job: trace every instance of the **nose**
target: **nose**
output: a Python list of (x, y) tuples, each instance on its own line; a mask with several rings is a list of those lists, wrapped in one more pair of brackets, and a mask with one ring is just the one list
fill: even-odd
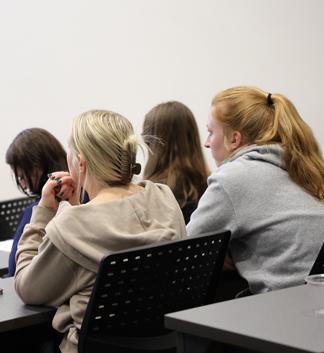
[(207, 138), (204, 144), (205, 149), (206, 148), (210, 148), (210, 145), (209, 138)]

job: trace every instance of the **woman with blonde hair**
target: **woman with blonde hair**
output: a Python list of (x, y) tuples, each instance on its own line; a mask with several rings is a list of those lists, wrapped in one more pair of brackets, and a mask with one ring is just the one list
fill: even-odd
[(271, 94), (254, 87), (232, 87), (221, 92), (213, 99), (208, 124), (208, 136), (205, 146), (210, 149), (218, 167), (209, 179), (208, 187), (191, 219), (187, 227), (188, 234), (193, 235), (209, 231), (220, 231), (226, 229), (231, 231), (230, 253), (232, 260), (242, 277), (248, 281), (251, 294), (302, 284), (310, 269), (323, 242), (324, 214), (324, 161), (318, 144), (310, 128), (302, 119), (293, 104), (282, 94)]
[(197, 206), (199, 200), (207, 186), (207, 178), (210, 173), (204, 158), (198, 128), (194, 115), (188, 107), (180, 102), (172, 101), (159, 104), (153, 108), (146, 114), (143, 126), (143, 134), (150, 148), (150, 154), (144, 170), (144, 178), (152, 181), (166, 184), (170, 187), (179, 203), (183, 213), (186, 223), (188, 223), (191, 214)]
[[(26, 226), (17, 250), (17, 266), (15, 278), (15, 286), (18, 294), (25, 303), (56, 306), (57, 310), (53, 320), (53, 327), (64, 335), (60, 348), (61, 352), (77, 353), (78, 335), (101, 258), (111, 252), (157, 242), (178, 239), (186, 236), (186, 232), (179, 205), (168, 187), (147, 181), (136, 184), (132, 182), (133, 175), (140, 172), (140, 166), (136, 162), (136, 152), (140, 141), (134, 134), (132, 125), (126, 118), (114, 112), (96, 110), (83, 113), (74, 120), (67, 155), (69, 172), (59, 171), (52, 173), (43, 188), (38, 206), (34, 208), (30, 224)], [(81, 188), (87, 192), (90, 202), (79, 205)], [(59, 202), (56, 196), (57, 192), (64, 201)]]

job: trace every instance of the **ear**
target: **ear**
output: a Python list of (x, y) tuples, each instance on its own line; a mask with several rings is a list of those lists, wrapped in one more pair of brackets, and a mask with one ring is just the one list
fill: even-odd
[(78, 154), (79, 168), (80, 174), (84, 174), (86, 172), (87, 162), (82, 154)]
[(238, 131), (233, 131), (231, 134), (230, 138), (228, 139), (229, 143), (230, 150), (233, 151), (237, 149), (242, 146), (243, 141), (242, 134)]

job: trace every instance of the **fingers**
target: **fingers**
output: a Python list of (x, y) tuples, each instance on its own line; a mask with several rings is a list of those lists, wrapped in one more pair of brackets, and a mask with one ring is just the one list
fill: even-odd
[(61, 172), (55, 172), (48, 175), (48, 179), (44, 186), (43, 186), (41, 199), (39, 203), (40, 206), (49, 207), (55, 209), (57, 209), (59, 202), (63, 200), (67, 200), (71, 198), (75, 192), (76, 186), (74, 181), (68, 172), (59, 171)]
[(48, 179), (44, 186), (43, 186), (41, 199), (38, 204), (41, 206), (57, 209), (59, 202), (63, 200), (67, 200), (71, 198), (75, 192), (76, 188), (76, 184), (68, 172), (60, 171), (59, 172), (55, 172), (48, 175)]
[(74, 192), (76, 188), (75, 182), (74, 181), (68, 172), (56, 172), (48, 175), (49, 179), (47, 183), (47, 191), (48, 191), (55, 194), (53, 195), (61, 200), (67, 200)]
[[(57, 172), (48, 174), (49, 181), (52, 181), (52, 183), (49, 183), (53, 186), (56, 187), (56, 190), (60, 189), (60, 184), (74, 184), (74, 182), (72, 178), (68, 172)], [(56, 184), (53, 183), (55, 182)]]
[(48, 180), (47, 184), (51, 185), (56, 190), (60, 190), (63, 185), (69, 185), (71, 186), (76, 184), (68, 172), (56, 172), (54, 173), (48, 174), (48, 176), (49, 180)]
[(60, 201), (64, 200), (69, 201), (74, 194), (75, 193), (75, 189), (72, 185), (72, 187), (69, 185), (60, 185), (55, 188), (55, 189), (57, 188), (59, 189), (55, 190), (57, 200)]

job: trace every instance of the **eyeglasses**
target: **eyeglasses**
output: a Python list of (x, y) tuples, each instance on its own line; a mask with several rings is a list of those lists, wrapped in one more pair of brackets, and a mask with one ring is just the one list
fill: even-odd
[(30, 197), (34, 197), (38, 195), (31, 191), (28, 185), (28, 182), (26, 177), (21, 176), (17, 176), (17, 179), (20, 186), (23, 191), (26, 195)]
[(26, 181), (26, 178), (23, 176), (17, 176), (17, 179), (20, 184), (22, 181)]
[(29, 182), (27, 177), (22, 175), (19, 175), (15, 178), (17, 178), (17, 181), (20, 187), (24, 190), (29, 186)]

